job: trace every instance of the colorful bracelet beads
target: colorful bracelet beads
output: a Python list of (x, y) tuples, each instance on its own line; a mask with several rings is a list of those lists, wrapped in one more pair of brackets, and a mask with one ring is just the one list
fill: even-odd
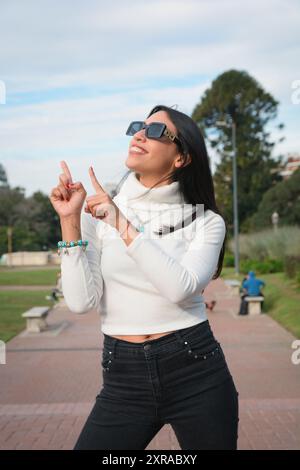
[(88, 241), (80, 240), (76, 241), (69, 241), (71, 242), (64, 241), (60, 241), (57, 243), (58, 249), (58, 255), (62, 255), (61, 254), (62, 251), (67, 254), (69, 254), (68, 249), (68, 248), (78, 246), (82, 246), (83, 250), (85, 251), (88, 244)]

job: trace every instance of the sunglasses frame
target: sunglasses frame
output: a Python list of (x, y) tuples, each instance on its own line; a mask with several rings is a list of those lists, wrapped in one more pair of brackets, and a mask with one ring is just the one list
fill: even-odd
[[(142, 123), (142, 128), (138, 130), (145, 129), (145, 133), (146, 137), (151, 139), (158, 140), (164, 135), (168, 137), (172, 142), (177, 141), (180, 146), (182, 144), (181, 143), (177, 136), (170, 131), (167, 127), (165, 123), (159, 122), (153, 122), (149, 124), (145, 124), (145, 122), (143, 121), (132, 121), (129, 126), (126, 132), (126, 135), (135, 135), (128, 132), (131, 126), (135, 123)], [(162, 126), (161, 135), (158, 137), (149, 137), (148, 135), (148, 131), (149, 127), (153, 124), (159, 124)], [(138, 132), (140, 131), (137, 131), (134, 133)]]

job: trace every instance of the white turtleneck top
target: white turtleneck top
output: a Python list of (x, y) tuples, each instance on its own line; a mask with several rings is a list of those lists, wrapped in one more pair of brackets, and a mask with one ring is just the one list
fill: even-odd
[(69, 254), (61, 252), (62, 289), (66, 303), (71, 311), (82, 314), (96, 308), (100, 316), (102, 332), (108, 335), (138, 335), (160, 333), (190, 327), (207, 319), (203, 291), (215, 273), (226, 230), (224, 219), (218, 214), (210, 210), (202, 211), (195, 220), (184, 227), (160, 236), (153, 234), (162, 225), (175, 225), (191, 213), (192, 206), (186, 204), (182, 210), (184, 201), (177, 182), (157, 187), (150, 190), (139, 181), (135, 172), (130, 172), (119, 192), (112, 200), (136, 228), (140, 221), (145, 222), (144, 230), (127, 246), (116, 229), (101, 220), (96, 219), (82, 210), (81, 216), (81, 227), (82, 239), (89, 242), (86, 251), (77, 246), (68, 249)]

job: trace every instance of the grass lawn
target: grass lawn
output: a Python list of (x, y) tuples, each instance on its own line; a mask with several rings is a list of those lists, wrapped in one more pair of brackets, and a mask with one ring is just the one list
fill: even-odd
[(56, 285), (56, 276), (60, 269), (59, 265), (56, 269), (51, 268), (26, 270), (18, 270), (17, 268), (13, 268), (9, 270), (5, 269), (0, 269), (0, 285)]
[[(264, 306), (264, 311), (294, 335), (300, 339), (300, 288), (295, 281), (290, 279), (282, 272), (278, 273), (256, 275), (257, 277), (265, 281), (267, 285), (262, 289), (265, 297)], [(237, 277), (233, 268), (223, 268), (221, 277), (225, 279), (237, 279), (241, 281), (245, 275), (241, 274)]]
[(0, 291), (0, 303), (1, 307), (0, 312), (0, 339), (6, 342), (26, 328), (26, 320), (20, 315), (24, 312), (34, 306), (51, 306), (52, 302), (45, 299), (45, 295), (49, 295), (49, 291)]

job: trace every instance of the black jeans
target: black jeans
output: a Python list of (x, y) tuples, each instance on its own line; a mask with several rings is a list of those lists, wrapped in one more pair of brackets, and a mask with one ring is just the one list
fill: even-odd
[(85, 449), (110, 450), (115, 449), (144, 450), (165, 423), (170, 423), (175, 433), (181, 449), (237, 449), (239, 412), (238, 395), (232, 376), (227, 365), (224, 353), (219, 343), (215, 338), (207, 320), (194, 326), (176, 331), (167, 335), (140, 343), (135, 343), (122, 340), (104, 334), (104, 344), (101, 362), (102, 368), (103, 386), (99, 394), (75, 445), (74, 450)]

